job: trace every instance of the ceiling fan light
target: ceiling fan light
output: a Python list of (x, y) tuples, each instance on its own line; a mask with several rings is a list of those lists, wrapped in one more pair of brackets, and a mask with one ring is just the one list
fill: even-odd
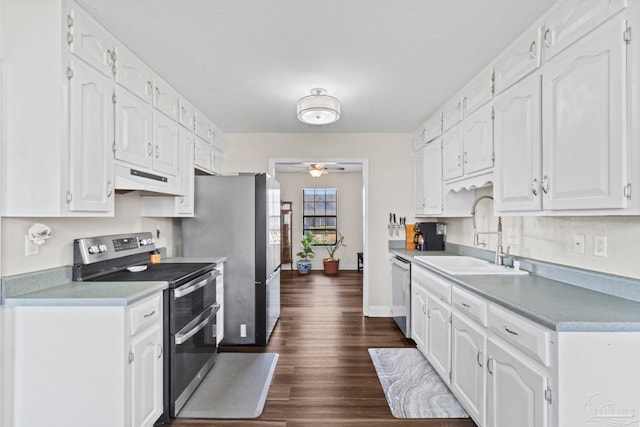
[(321, 125), (333, 123), (340, 118), (340, 103), (338, 99), (332, 96), (326, 95), (326, 90), (319, 88), (311, 89), (311, 95), (301, 98), (297, 103), (297, 117), (301, 122), (314, 125)]
[(313, 178), (318, 178), (327, 172), (322, 170), (316, 169), (311, 169), (310, 168), (309, 173)]

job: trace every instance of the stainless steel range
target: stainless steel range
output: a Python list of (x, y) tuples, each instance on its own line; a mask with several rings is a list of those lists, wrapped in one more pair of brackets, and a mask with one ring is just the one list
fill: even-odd
[(220, 307), (216, 299), (216, 278), (218, 274), (214, 263), (150, 263), (150, 256), (156, 252), (155, 241), (150, 232), (76, 239), (74, 243), (74, 258), (73, 281), (116, 281), (120, 282), (141, 281), (167, 281), (169, 286), (164, 295), (164, 412), (159, 421), (166, 422), (175, 417), (215, 362), (217, 354), (216, 333), (216, 314)]

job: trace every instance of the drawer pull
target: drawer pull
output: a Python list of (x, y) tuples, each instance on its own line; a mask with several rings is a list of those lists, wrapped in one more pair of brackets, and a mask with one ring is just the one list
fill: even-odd
[(517, 332), (510, 329), (506, 326), (504, 326), (504, 330), (510, 334), (517, 336), (520, 335)]
[(147, 318), (148, 318), (154, 315), (157, 312), (155, 310), (151, 311), (152, 312), (146, 314), (142, 317)]
[(493, 372), (491, 368), (491, 362), (493, 361), (493, 357), (491, 356), (489, 356), (487, 363), (487, 369), (489, 374), (492, 375), (493, 375)]
[(482, 362), (482, 352), (480, 349), (477, 354), (477, 361), (478, 365), (482, 368), (483, 367)]
[(471, 308), (471, 306), (463, 302), (462, 301), (462, 306), (466, 308)]

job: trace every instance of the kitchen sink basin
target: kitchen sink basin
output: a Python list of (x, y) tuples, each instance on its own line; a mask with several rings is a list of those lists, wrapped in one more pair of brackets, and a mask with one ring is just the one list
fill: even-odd
[(429, 266), (451, 275), (527, 275), (528, 272), (521, 270), (515, 270), (510, 267), (497, 265), (481, 259), (464, 256), (416, 256), (415, 259)]

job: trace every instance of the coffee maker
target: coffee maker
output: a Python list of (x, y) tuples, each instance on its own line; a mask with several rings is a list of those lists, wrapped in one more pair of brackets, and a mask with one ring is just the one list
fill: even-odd
[(414, 241), (415, 249), (422, 251), (444, 251), (444, 240), (446, 232), (446, 226), (444, 223), (428, 222), (420, 222), (414, 224), (414, 232), (415, 230)]

